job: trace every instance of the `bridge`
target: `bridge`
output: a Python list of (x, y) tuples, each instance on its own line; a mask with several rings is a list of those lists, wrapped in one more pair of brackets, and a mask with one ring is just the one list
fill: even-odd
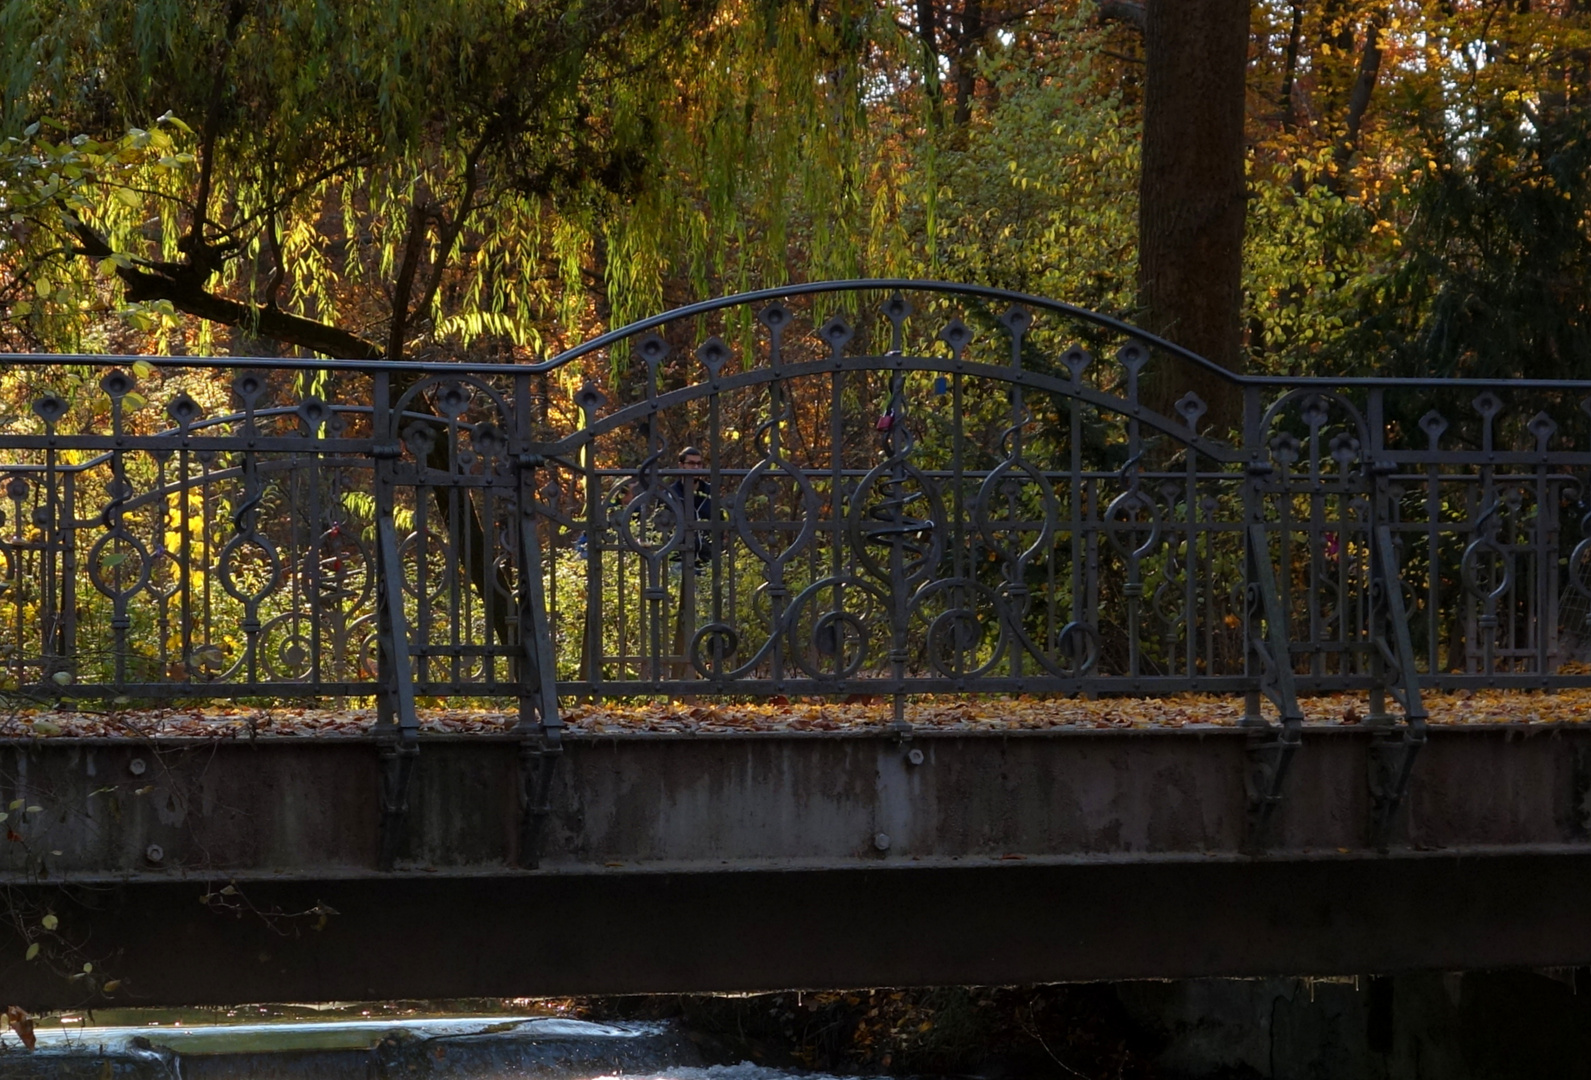
[[(933, 282), (863, 281), (797, 286), (694, 305), (627, 326), (538, 364), (381, 363), (267, 358), (8, 356), (39, 390), (30, 413), (0, 425), (0, 652), (10, 707), (0, 748), (3, 985), (33, 1005), (594, 993), (1575, 966), (1591, 963), (1584, 908), (1591, 857), (1591, 740), (1563, 704), (1591, 682), (1582, 660), (1591, 601), (1584, 480), (1591, 463), (1586, 384), (1239, 377), (1119, 321), (1032, 296)], [(824, 712), (822, 702), (881, 702), (877, 723), (833, 731), (659, 732), (569, 719), (655, 703), (762, 702)], [(230, 699), (242, 711), (286, 701), (313, 714), (374, 704), (370, 730), (293, 738), (250, 727), (244, 738), (162, 733), (137, 717)], [(960, 700), (982, 715), (1180, 694), (1179, 721), (1135, 727), (920, 724), (926, 702)], [(1529, 723), (1429, 723), (1433, 694), (1530, 694)], [(504, 717), (493, 734), (428, 730), (442, 701)], [(1225, 395), (1211, 403), (1175, 384), (1189, 370)], [(1238, 703), (1236, 724), (1210, 724), (1220, 700)], [(99, 716), (94, 735), (74, 735), (65, 717)]]

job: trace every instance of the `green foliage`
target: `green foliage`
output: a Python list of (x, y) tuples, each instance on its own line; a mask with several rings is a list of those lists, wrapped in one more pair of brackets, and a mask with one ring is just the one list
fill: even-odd
[(1591, 319), (1581, 286), (1591, 268), (1587, 173), (1591, 118), (1583, 97), (1591, 62), (1591, 21), (1582, 5), (1420, 3), (1389, 9), (1366, 2), (1256, 6), (1257, 53), (1250, 83), (1270, 99), (1250, 113), (1253, 146), (1247, 275), (1252, 347), (1264, 368), (1305, 373), (1582, 377), (1591, 372)]
[(1584, 286), (1591, 276), (1591, 113), (1583, 104), (1553, 112), (1537, 110), (1532, 124), (1516, 105), (1502, 99), (1486, 102), (1460, 132), (1431, 132), (1433, 159), (1411, 187), (1403, 239), (1407, 257), (1366, 283), (1358, 299), (1361, 319), (1342, 345), (1347, 352), (1375, 349), (1391, 359), (1387, 373), (1583, 379), (1591, 375), (1591, 300)]
[[(578, 299), (598, 240), (625, 252), (656, 247), (641, 227), (657, 228), (653, 216), (627, 227), (623, 208), (656, 206), (647, 174), (684, 41), (699, 33), (710, 42), (706, 6), (668, 3), (534, 5), (510, 0), (278, 4), (36, 3), (15, 0), (5, 15), (33, 45), (11, 50), (7, 95), (0, 105), (18, 159), (54, 153), (31, 125), (41, 118), (109, 144), (157, 111), (186, 118), (199, 130), (193, 140), (160, 156), (129, 154), (119, 175), (91, 175), (89, 204), (72, 208), (37, 200), (18, 210), (42, 235), (33, 244), (36, 261), (70, 262), (74, 253), (114, 259), (132, 299), (154, 292), (209, 321), (227, 322), (205, 307), (205, 289), (246, 301), (255, 311), (232, 321), (242, 329), (314, 349), (316, 341), (270, 330), (269, 315), (280, 305), (347, 332), (346, 347), (379, 351), (396, 321), (400, 349), (439, 338), (536, 346), (553, 313), (572, 322), (585, 313)], [(655, 298), (658, 278), (639, 269), (611, 276), (623, 297)], [(40, 327), (42, 344), (62, 343), (78, 326)], [(24, 265), (14, 277), (38, 277), (44, 267)]]
[(1019, 289), (1116, 314), (1130, 313), (1134, 302), (1139, 116), (1100, 60), (1105, 37), (1082, 12), (1056, 19), (1052, 31), (1066, 46), (1039, 50), (1033, 42), (1016, 42), (985, 65), (995, 103), (973, 121), (964, 149), (939, 154), (938, 171), (919, 169), (920, 183), (937, 185), (939, 233), (914, 269), (935, 276)]
[[(128, 251), (141, 247), (146, 198), (166, 209), (191, 178), (195, 164), (189, 129), (179, 120), (164, 116), (150, 129), (135, 128), (104, 142), (82, 135), (67, 138), (59, 121), (34, 122), (0, 146), (0, 173), (6, 180), (0, 200), (0, 224), (11, 239), (7, 252), (10, 271), (0, 289), (14, 343), (47, 343), (78, 350), (112, 304), (108, 280), (135, 263)], [(143, 331), (170, 331), (176, 327), (176, 312), (168, 300), (129, 304), (122, 311), (128, 325)], [(80, 221), (94, 221), (112, 241), (112, 252), (95, 260), (78, 259), (69, 232)]]
[[(794, 280), (874, 274), (950, 278), (1030, 290), (1130, 317), (1134, 314), (1142, 39), (1086, 0), (1056, 0), (1032, 9), (944, 0), (930, 49), (915, 8), (853, 0), (557, 0), (369, 0), (254, 4), (239, 0), (8, 0), (0, 12), (0, 298), (5, 346), (62, 349), (293, 348), (350, 355), (533, 355), (680, 301)], [(1249, 112), (1250, 198), (1245, 283), (1251, 361), (1257, 370), (1574, 374), (1591, 359), (1582, 283), (1591, 267), (1586, 80), (1591, 31), (1580, 8), (1415, 3), (1394, 9), (1351, 1), (1254, 6)]]
[(1249, 305), (1250, 348), (1256, 370), (1290, 374), (1315, 374), (1328, 368), (1344, 373), (1365, 373), (1362, 368), (1375, 366), (1372, 359), (1356, 364), (1353, 357), (1342, 355), (1341, 338), (1354, 322), (1351, 307), (1345, 301), (1377, 266), (1366, 211), (1319, 180), (1305, 183), (1301, 192), (1286, 184), (1254, 183), (1255, 196), (1250, 205), (1245, 250), (1245, 290)]

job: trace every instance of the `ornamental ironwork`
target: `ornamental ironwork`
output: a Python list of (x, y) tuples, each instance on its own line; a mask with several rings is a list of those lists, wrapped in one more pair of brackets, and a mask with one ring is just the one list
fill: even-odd
[[(1256, 763), (1256, 801), (1273, 796), (1298, 733), (1300, 693), (1364, 692), (1373, 722), (1401, 719), (1417, 744), (1421, 688), (1584, 685), (1591, 596), (1591, 384), (1236, 377), (1111, 317), (999, 290), (909, 280), (822, 283), (726, 298), (655, 316), (537, 364), (386, 363), (248, 358), (7, 356), (38, 388), (31, 412), (0, 421), (0, 664), (14, 692), (61, 698), (141, 699), (376, 696), (386, 728), (413, 742), (416, 694), (519, 699), (523, 732), (556, 742), (558, 697), (875, 696), (891, 700), (903, 736), (907, 697), (926, 694), (1245, 694), (1254, 727), (1275, 735)], [(1207, 395), (1177, 392), (1189, 371)]]

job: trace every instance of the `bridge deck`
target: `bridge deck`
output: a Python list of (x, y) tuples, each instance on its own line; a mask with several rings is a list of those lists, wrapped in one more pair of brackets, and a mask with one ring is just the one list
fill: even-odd
[[(89, 982), (118, 979), (117, 999), (161, 1002), (714, 990), (907, 983), (1051, 981), (1206, 975), (1323, 974), (1591, 964), (1591, 728), (1550, 724), (1434, 727), (1391, 830), (1372, 829), (1376, 733), (1360, 728), (1305, 728), (1280, 804), (1263, 824), (1249, 810), (1250, 735), (1236, 728), (918, 734), (906, 745), (882, 734), (618, 735), (570, 737), (555, 779), (538, 870), (518, 869), (520, 740), (487, 736), (424, 738), (415, 764), (404, 847), (393, 872), (377, 871), (380, 768), (372, 740), (17, 739), (0, 744), (0, 788), (13, 841), (0, 846), (12, 933), (42, 944), (39, 959), (23, 962), (24, 940), (0, 942), (0, 984), (34, 1005), (82, 1001)], [(46, 909), (61, 921), (47, 934), (38, 925)], [(93, 980), (62, 977), (92, 962)]]

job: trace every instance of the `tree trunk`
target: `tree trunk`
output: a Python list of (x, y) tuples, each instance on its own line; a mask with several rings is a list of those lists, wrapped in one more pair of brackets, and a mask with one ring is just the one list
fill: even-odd
[[(1148, 0), (1145, 37), (1146, 71), (1140, 195), (1139, 295), (1143, 326), (1231, 371), (1242, 368), (1241, 283), (1245, 210), (1244, 145), (1245, 77), (1249, 36), (1249, 0)], [(1176, 401), (1191, 390), (1210, 407), (1204, 425), (1215, 430), (1235, 426), (1240, 416), (1240, 397), (1220, 375), (1172, 358), (1156, 357), (1145, 373), (1144, 402), (1169, 416)]]

